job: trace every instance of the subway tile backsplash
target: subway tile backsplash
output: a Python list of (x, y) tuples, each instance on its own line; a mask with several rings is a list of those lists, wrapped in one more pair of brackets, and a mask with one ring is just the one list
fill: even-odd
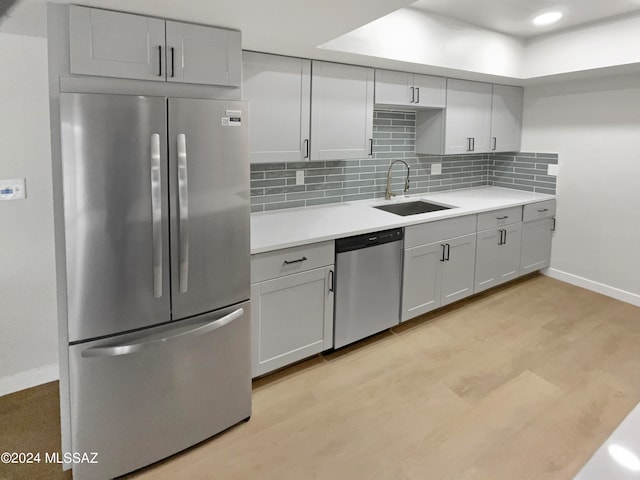
[[(257, 164), (251, 165), (251, 211), (256, 212), (384, 197), (388, 169), (393, 160), (404, 160), (411, 169), (409, 193), (425, 193), (490, 185), (555, 194), (555, 177), (546, 175), (548, 164), (557, 164), (558, 154), (526, 153), (475, 154), (451, 156), (415, 155), (415, 112), (375, 110), (374, 114), (373, 133), (373, 159)], [(392, 170), (392, 190), (396, 193), (402, 193), (407, 169), (399, 161)], [(304, 170), (304, 185), (296, 185), (296, 170)], [(441, 163), (442, 169), (441, 174), (431, 175), (432, 163)]]

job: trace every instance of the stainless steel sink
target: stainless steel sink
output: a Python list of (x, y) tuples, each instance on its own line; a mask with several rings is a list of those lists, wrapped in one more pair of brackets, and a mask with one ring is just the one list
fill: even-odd
[(375, 206), (375, 208), (392, 213), (397, 215), (404, 216), (419, 214), (442, 210), (450, 209), (452, 207), (421, 201), (413, 201), (411, 202), (396, 203), (392, 204)]

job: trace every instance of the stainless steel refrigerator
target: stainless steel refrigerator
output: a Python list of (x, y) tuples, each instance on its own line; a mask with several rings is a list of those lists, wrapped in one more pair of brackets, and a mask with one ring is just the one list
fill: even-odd
[(72, 452), (97, 452), (96, 463), (73, 464), (74, 479), (115, 477), (153, 463), (208, 438), (249, 417), (251, 409), (249, 294), (250, 290), (249, 183), (247, 104), (241, 102), (195, 99), (99, 94), (60, 94), (69, 358), (69, 396)]

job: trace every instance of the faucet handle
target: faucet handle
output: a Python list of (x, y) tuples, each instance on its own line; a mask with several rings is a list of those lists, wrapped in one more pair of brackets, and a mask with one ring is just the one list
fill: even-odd
[(410, 185), (410, 181), (408, 177), (407, 176), (405, 183), (404, 191), (405, 193), (409, 191)]

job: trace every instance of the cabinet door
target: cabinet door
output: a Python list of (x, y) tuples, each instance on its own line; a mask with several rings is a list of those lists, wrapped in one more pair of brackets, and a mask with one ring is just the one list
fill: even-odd
[(72, 5), (69, 9), (70, 31), (70, 73), (79, 74), (161, 81), (165, 81), (165, 20)]
[(229, 30), (177, 22), (166, 21), (167, 74), (167, 81), (226, 86), (240, 86), (241, 80), (241, 35), (239, 31)]
[(521, 252), (521, 273), (525, 274), (548, 267), (550, 262), (552, 234), (553, 218), (549, 217), (523, 224)]
[(447, 79), (447, 91), (445, 131), (445, 154), (483, 153), (490, 151), (490, 136), (492, 89), (492, 84), (453, 79)]
[(497, 271), (498, 283), (503, 283), (517, 277), (520, 273), (521, 240), (522, 228), (522, 223), (517, 223), (503, 227), (503, 238), (502, 243), (499, 247), (497, 263)]
[(366, 158), (372, 155), (373, 103), (374, 85), (374, 69), (356, 66), (313, 61), (312, 66), (312, 85), (311, 160), (326, 160)]
[(441, 278), (441, 270), (443, 262), (443, 247), (439, 242), (407, 249), (404, 253), (403, 285), (402, 296), (402, 308), (401, 321), (405, 321), (432, 310), (440, 306)]
[(333, 294), (331, 286), (333, 273), (333, 266), (321, 268), (286, 276), (252, 285), (251, 293), (252, 303), (252, 372), (254, 377), (287, 365), (332, 347), (333, 329)]
[(414, 105), (421, 107), (438, 108), (445, 108), (446, 98), (445, 78), (418, 74), (413, 74), (413, 86), (415, 90), (415, 96)]
[(310, 103), (310, 80), (311, 64), (309, 60), (243, 51), (243, 96), (251, 105), (250, 126), (250, 163), (291, 162), (300, 161), (309, 158)]
[(375, 103), (383, 105), (403, 105), (414, 106), (413, 87), (413, 74), (387, 70), (375, 69)]
[(447, 248), (446, 260), (443, 264), (442, 269), (441, 307), (473, 294), (476, 245), (476, 233), (471, 234), (447, 240), (443, 242)]
[(523, 105), (523, 90), (521, 87), (500, 85), (493, 85), (491, 128), (491, 150), (499, 152), (514, 152), (520, 150), (521, 140), (522, 119)]
[(501, 228), (488, 229), (477, 233), (477, 241), (475, 271), (474, 292), (477, 293), (492, 287), (498, 284), (498, 276), (497, 261), (501, 240)]

